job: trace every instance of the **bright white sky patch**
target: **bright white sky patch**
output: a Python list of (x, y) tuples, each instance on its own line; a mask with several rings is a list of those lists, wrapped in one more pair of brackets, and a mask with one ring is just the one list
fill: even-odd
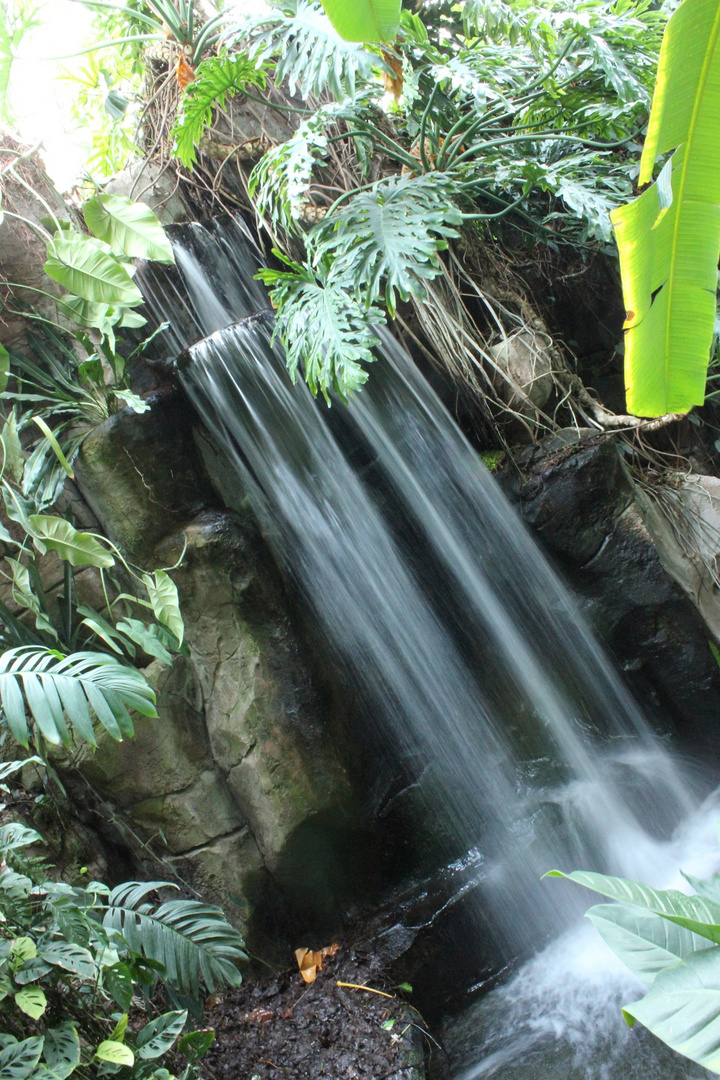
[(79, 176), (84, 162), (89, 155), (91, 135), (87, 127), (79, 127), (70, 117), (69, 107), (74, 93), (72, 85), (59, 78), (62, 70), (77, 71), (86, 58), (80, 57), (58, 61), (50, 58), (67, 55), (85, 47), (92, 42), (92, 13), (80, 4), (67, 0), (46, 0), (40, 11), (41, 25), (24, 38), (19, 48), (20, 58), (13, 63), (11, 82), (11, 106), (17, 118), (16, 128), (22, 140), (32, 145), (42, 141), (44, 147), (43, 156), (50, 176), (61, 191), (71, 188)]
[[(43, 155), (49, 174), (60, 191), (69, 191), (81, 177), (84, 164), (90, 155), (92, 135), (88, 125), (79, 125), (71, 119), (70, 107), (77, 91), (73, 84), (61, 77), (63, 71), (77, 73), (88, 61), (88, 55), (74, 56), (70, 55), (89, 46), (97, 36), (92, 27), (93, 12), (74, 0), (45, 0), (38, 14), (43, 23), (24, 38), (18, 51), (21, 58), (13, 63), (11, 81), (11, 107), (17, 119), (16, 129), (23, 141), (31, 145), (42, 142), (44, 147)], [(256, 15), (268, 8), (263, 0), (235, 0), (225, 8), (237, 22), (249, 14)], [(213, 15), (214, 4), (201, 2), (198, 6), (206, 16)], [(67, 57), (58, 62), (57, 57)]]

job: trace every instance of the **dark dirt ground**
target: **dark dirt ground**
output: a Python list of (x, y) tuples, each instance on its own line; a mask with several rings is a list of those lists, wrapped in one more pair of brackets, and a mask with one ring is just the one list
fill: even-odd
[[(425, 1076), (424, 1058), (427, 1051), (442, 1056), (427, 1033), (421, 1016), (411, 1005), (412, 995), (390, 984), (377, 961), (351, 948), (340, 948), (336, 955), (326, 960), (314, 983), (305, 984), (297, 968), (252, 981), (215, 999), (204, 1023), (215, 1029), (216, 1038), (202, 1065), (209, 1080), (302, 1080), (321, 1077), (333, 1080), (422, 1080)], [(389, 997), (367, 990), (337, 986), (338, 982), (354, 983), (381, 991)]]

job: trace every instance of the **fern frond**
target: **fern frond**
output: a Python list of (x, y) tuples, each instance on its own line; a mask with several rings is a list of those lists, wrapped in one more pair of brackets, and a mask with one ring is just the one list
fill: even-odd
[(357, 194), (313, 230), (308, 239), (315, 265), (328, 261), (332, 263), (331, 278), (335, 284), (349, 290), (368, 308), (383, 296), (389, 313), (394, 316), (397, 299), (408, 300), (411, 295), (423, 300), (426, 295), (424, 283), (437, 275), (441, 268), (438, 252), (446, 248), (448, 239), (458, 237), (456, 227), (462, 223), (462, 214), (453, 201), (454, 188), (451, 180), (443, 174), (435, 173), (422, 176), (393, 177), (377, 182), (368, 190)]
[(262, 61), (254, 61), (245, 52), (207, 57), (198, 67), (195, 78), (188, 86), (184, 94), (182, 115), (173, 128), (171, 134), (175, 139), (175, 154), (184, 166), (191, 168), (196, 159), (195, 147), (199, 142), (207, 125), (211, 122), (214, 107), (224, 108), (226, 100), (250, 85), (263, 88), (265, 84), (265, 73), (262, 68)]
[(26, 748), (29, 744), (28, 711), (45, 740), (54, 745), (69, 743), (69, 726), (85, 741), (97, 746), (92, 719), (94, 715), (114, 739), (119, 740), (134, 734), (128, 707), (148, 717), (156, 716), (154, 692), (139, 670), (123, 665), (110, 656), (91, 652), (78, 652), (66, 656), (54, 650), (31, 645), (5, 651), (0, 657), (0, 701), (3, 717), (15, 739)]
[(292, 94), (299, 91), (303, 97), (318, 96), (327, 88), (338, 99), (355, 96), (357, 82), (370, 79), (373, 67), (383, 66), (379, 58), (360, 45), (345, 41), (338, 35), (319, 3), (308, 0), (282, 0), (270, 12), (241, 24), (234, 32), (235, 40), (242, 38), (250, 43), (250, 55), (261, 62), (276, 60), (275, 80), (278, 85), (286, 81)]
[(103, 923), (105, 929), (118, 931), (132, 951), (162, 965), (164, 980), (179, 991), (197, 998), (201, 982), (212, 992), (221, 985), (240, 985), (241, 976), (236, 965), (238, 961), (247, 959), (241, 934), (226, 921), (220, 908), (196, 901), (186, 900), (167, 901), (157, 906), (148, 896), (161, 888), (176, 887), (167, 882), (126, 882), (114, 889), (103, 905), (105, 912)]
[(262, 270), (259, 275), (271, 289), (271, 299), (277, 310), (274, 338), (279, 337), (286, 350), (288, 371), (295, 382), (301, 369), (313, 395), (320, 389), (327, 401), (329, 389), (335, 390), (344, 401), (367, 380), (367, 374), (360, 365), (374, 361), (372, 349), (378, 342), (372, 328), (385, 320), (377, 308), (366, 309), (347, 291), (330, 279), (319, 279), (311, 268), (290, 261), (275, 253), (290, 267), (290, 271)]

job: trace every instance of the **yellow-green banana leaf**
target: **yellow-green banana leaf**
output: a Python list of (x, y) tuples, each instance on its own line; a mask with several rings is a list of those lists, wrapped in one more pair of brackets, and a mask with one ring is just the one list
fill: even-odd
[(353, 42), (378, 43), (391, 43), (396, 35), (400, 20), (401, 0), (322, 0), (323, 7), (338, 34), (346, 40)]
[(657, 181), (635, 201), (615, 211), (612, 218), (617, 238), (626, 309), (625, 368), (628, 412), (651, 417), (686, 411), (703, 401), (716, 304), (718, 260), (720, 256), (720, 0), (683, 0), (667, 25), (663, 41), (651, 116), (641, 163), (640, 184), (649, 181), (657, 155), (676, 150)]

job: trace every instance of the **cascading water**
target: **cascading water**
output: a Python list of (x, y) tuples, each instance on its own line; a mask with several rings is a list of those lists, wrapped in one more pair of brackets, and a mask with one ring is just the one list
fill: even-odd
[[(180, 304), (155, 282), (143, 286), (156, 315), (171, 318), (171, 346), (192, 345), (182, 364), (182, 382), (243, 482), (268, 541), (308, 604), (339, 662), (360, 692), (369, 715), (397, 752), (422, 758), (432, 771), (437, 807), (466, 843), (482, 852), (481, 900), (507, 956), (526, 955), (571, 924), (584, 900), (565, 884), (538, 880), (549, 868), (593, 867), (666, 885), (675, 852), (667, 839), (682, 821), (706, 821), (709, 809), (697, 816), (697, 794), (649, 730), (558, 578), (441, 404), (402, 349), (386, 334), (379, 341), (380, 360), (366, 389), (348, 406), (328, 410), (287, 377), (281, 353), (273, 346), (266, 298), (247, 272), (253, 258), (238, 234), (208, 236), (198, 226), (190, 248), (175, 244), (188, 296)], [(475, 1016), (468, 1057), (456, 1056), (467, 1077), (629, 1077), (625, 1059), (596, 1053), (579, 1061), (577, 1033), (567, 1015), (586, 1017), (576, 1031), (601, 1031), (613, 1042), (618, 986), (625, 992), (632, 981), (614, 971), (588, 979), (567, 960), (579, 956), (581, 940), (563, 938), (482, 1003), (486, 1014)], [(544, 1047), (553, 1031), (563, 1060), (535, 1073), (522, 1064), (533, 1048)], [(663, 1055), (658, 1076), (701, 1076)], [(541, 995), (542, 973), (552, 971), (564, 992)]]

